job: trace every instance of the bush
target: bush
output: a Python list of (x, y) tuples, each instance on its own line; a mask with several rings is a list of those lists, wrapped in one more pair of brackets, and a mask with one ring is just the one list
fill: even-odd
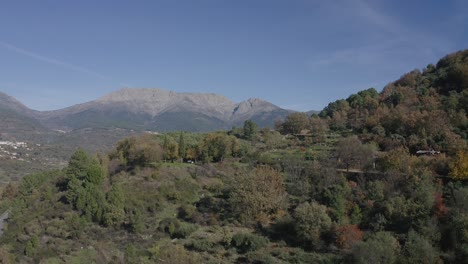
[(177, 219), (173, 218), (166, 218), (162, 220), (161, 220), (159, 224), (158, 229), (160, 231), (168, 234), (172, 237), (175, 233), (177, 229), (178, 230), (180, 226), (180, 222)]
[(332, 222), (330, 218), (327, 213), (327, 207), (318, 203), (314, 202), (309, 203), (307, 202), (300, 205), (296, 208), (293, 215), (295, 228), (298, 240), (302, 242), (310, 243), (312, 246), (317, 247), (322, 243), (321, 237), (323, 233), (329, 230)]
[(353, 263), (395, 263), (400, 250), (399, 243), (390, 233), (386, 232), (378, 232), (371, 235), (365, 242), (361, 242), (355, 245), (352, 250)]
[(183, 220), (188, 221), (193, 221), (194, 215), (197, 214), (197, 210), (195, 206), (191, 205), (181, 205), (183, 206), (179, 207), (178, 213), (178, 217)]
[(266, 246), (268, 244), (268, 240), (265, 238), (261, 236), (249, 233), (235, 233), (232, 238), (231, 245), (237, 248), (238, 252), (243, 254), (251, 251), (255, 251)]
[(277, 262), (279, 261), (269, 254), (269, 252), (265, 252), (261, 251), (262, 252), (251, 252), (246, 255), (246, 259), (248, 262), (249, 263), (261, 263), (268, 264), (279, 263)]
[(175, 238), (186, 238), (189, 236), (198, 229), (198, 226), (188, 223), (181, 223), (177, 229), (176, 227), (176, 229), (171, 236)]
[(213, 242), (203, 239), (195, 239), (197, 240), (193, 240), (185, 245), (188, 249), (197, 251), (202, 252), (206, 252), (212, 250), (215, 245)]

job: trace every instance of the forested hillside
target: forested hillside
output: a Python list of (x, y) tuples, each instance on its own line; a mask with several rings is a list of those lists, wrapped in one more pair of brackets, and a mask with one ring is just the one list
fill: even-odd
[(293, 113), (277, 124), (275, 129), (260, 129), (255, 122), (248, 120), (241, 126), (230, 130), (200, 134), (183, 132), (151, 134), (123, 139), (111, 152), (94, 154), (77, 149), (65, 169), (28, 175), (18, 184), (10, 184), (2, 190), (1, 212), (10, 212), (5, 230), (0, 239), (0, 258), (6, 263), (306, 263), (468, 263), (468, 153), (467, 148), (468, 50), (449, 55), (421, 71), (412, 71), (385, 87), (381, 93), (371, 88), (332, 103), (318, 114)]

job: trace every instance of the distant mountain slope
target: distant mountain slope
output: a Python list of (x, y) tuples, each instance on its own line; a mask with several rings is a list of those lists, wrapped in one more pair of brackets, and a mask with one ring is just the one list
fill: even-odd
[(233, 102), (222, 96), (214, 94), (190, 93), (177, 93), (160, 89), (130, 89), (126, 88), (112, 93), (93, 101), (59, 110), (39, 113), (38, 118), (48, 126), (55, 129), (70, 130), (84, 128), (122, 128), (140, 130), (168, 131), (172, 130), (205, 131), (230, 128), (234, 125), (239, 125), (248, 119), (252, 119), (261, 126), (272, 126), (275, 120), (283, 118), (291, 112), (259, 99), (250, 99), (244, 102), (238, 103)]
[(32, 137), (36, 134), (45, 132), (47, 129), (35, 118), (36, 112), (28, 108), (14, 98), (5, 94), (0, 91), (0, 139), (8, 140), (13, 139), (24, 140)]

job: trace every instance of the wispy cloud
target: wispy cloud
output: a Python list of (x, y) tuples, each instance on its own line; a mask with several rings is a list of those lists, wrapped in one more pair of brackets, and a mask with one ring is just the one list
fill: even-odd
[(406, 31), (406, 28), (402, 26), (399, 22), (392, 17), (386, 14), (379, 12), (376, 8), (372, 6), (364, 0), (356, 0), (355, 5), (354, 11), (354, 15), (359, 17), (365, 20), (369, 23), (388, 33), (396, 35), (400, 35)]
[[(360, 28), (360, 31), (355, 31), (355, 34), (361, 36), (360, 40), (368, 41), (366, 45), (362, 45), (362, 43), (349, 43), (349, 47), (322, 52), (316, 56), (311, 58), (309, 65), (312, 69), (317, 69), (322, 67), (349, 64), (368, 66), (377, 65), (382, 65), (382, 62), (401, 61), (407, 61), (409, 54), (413, 57), (428, 58), (436, 58), (451, 46), (449, 41), (439, 36), (435, 36), (416, 28), (411, 27), (402, 23), (399, 19), (381, 10), (386, 10), (378, 7), (375, 1), (371, 2), (364, 0), (349, 1), (351, 2), (344, 1), (339, 5), (333, 5), (333, 8), (340, 8), (345, 11), (337, 12), (347, 17), (346, 22), (355, 23), (355, 27), (350, 27), (351, 31), (355, 28)], [(421, 43), (431, 44), (421, 48)]]
[[(109, 77), (97, 72), (84, 67), (78, 66), (67, 62), (42, 55), (22, 48), (18, 47), (14, 45), (0, 40), (0, 46), (17, 53), (37, 60), (64, 68), (83, 73), (96, 77), (103, 80), (110, 80), (113, 79)], [(125, 87), (129, 87), (129, 85), (124, 83), (119, 83), (119, 85)]]
[(319, 56), (315, 58), (311, 64), (312, 68), (317, 67), (329, 66), (339, 64), (350, 64), (348, 63), (363, 65), (371, 65), (375, 63), (379, 63), (382, 59), (382, 57), (389, 53), (392, 48), (399, 40), (392, 40), (392, 41), (364, 46), (336, 50)]

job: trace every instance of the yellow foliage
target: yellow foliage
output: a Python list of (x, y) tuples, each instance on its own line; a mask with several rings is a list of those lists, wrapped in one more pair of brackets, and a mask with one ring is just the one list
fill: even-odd
[(468, 151), (464, 150), (460, 150), (457, 154), (457, 155), (453, 163), (451, 164), (450, 169), (451, 169), (450, 174), (451, 177), (458, 180), (468, 180)]

